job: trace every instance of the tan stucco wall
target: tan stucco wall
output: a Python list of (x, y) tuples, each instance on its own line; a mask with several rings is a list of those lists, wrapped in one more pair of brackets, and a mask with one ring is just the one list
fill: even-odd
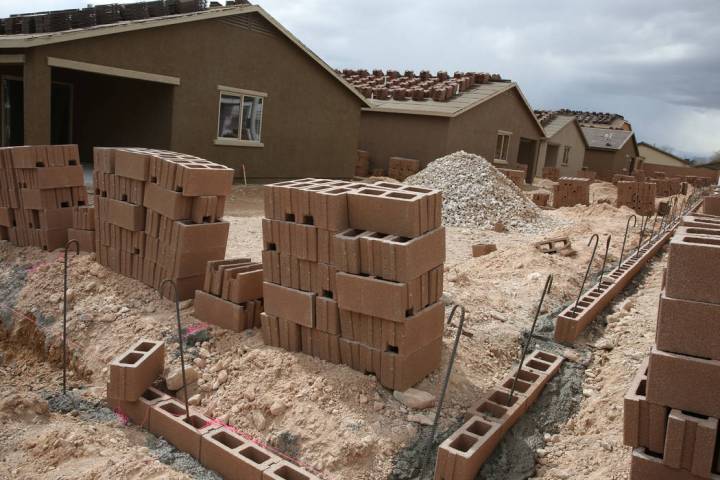
[[(586, 148), (582, 133), (574, 122), (570, 122), (554, 135), (547, 140), (547, 143), (559, 146), (558, 157), (555, 166), (559, 168), (561, 176), (576, 176), (578, 172), (582, 169), (585, 159)], [(537, 175), (541, 177), (542, 169), (546, 163), (547, 146), (544, 141), (540, 151), (539, 159), (540, 157)], [(569, 162), (567, 166), (562, 166), (562, 159), (565, 146), (570, 146)]]
[(524, 103), (514, 88), (496, 96), (477, 107), (451, 120), (448, 138), (448, 150), (453, 151), (462, 149), (482, 156), (490, 161), (494, 160), (497, 138), (497, 130), (512, 132), (508, 154), (508, 161), (511, 167), (517, 165), (518, 152), (521, 137), (536, 141), (542, 136), (532, 113)]
[(644, 162), (647, 164), (660, 165), (676, 167), (687, 167), (687, 164), (674, 158), (673, 157), (641, 144), (637, 146), (641, 156), (645, 158)]
[[(250, 178), (284, 178), (308, 176), (349, 177), (353, 175), (360, 118), (360, 100), (302, 51), (276, 31), (272, 34), (251, 31), (219, 19), (193, 22), (40, 47), (31, 51), (32, 61), (27, 64), (40, 74), (25, 81), (35, 90), (44, 92), (49, 84), (47, 62), (48, 56), (177, 77), (181, 78), (181, 86), (172, 87), (171, 131), (170, 148), (203, 157), (235, 168), (237, 175), (243, 163)], [(216, 146), (219, 85), (267, 93), (262, 130), (263, 147)], [(24, 105), (37, 116), (26, 120), (27, 143), (42, 143), (49, 135), (49, 127), (44, 112), (47, 99), (29, 96)], [(128, 90), (108, 91), (107, 108), (116, 106), (110, 97), (119, 96), (132, 103)], [(84, 95), (79, 89), (75, 95)]]
[(532, 116), (515, 89), (511, 89), (481, 104), (457, 117), (450, 118), (421, 115), (397, 114), (363, 111), (361, 127), (360, 148), (369, 151), (373, 166), (387, 168), (388, 157), (399, 156), (420, 160), (423, 166), (439, 157), (462, 149), (480, 155), (492, 162), (494, 156), (498, 130), (513, 132), (508, 155), (511, 166), (516, 164), (521, 136), (535, 141), (541, 137), (539, 129)]
[(632, 139), (629, 139), (620, 150), (614, 151), (587, 149), (585, 155), (585, 165), (589, 170), (597, 172), (597, 178), (606, 181), (611, 181), (614, 174), (622, 174), (624, 169), (628, 168), (630, 164), (630, 157), (638, 156)]
[(446, 147), (449, 122), (448, 118), (419, 115), (398, 114), (363, 111), (360, 132), (360, 148), (369, 152), (372, 168), (384, 168), (387, 172), (389, 157), (396, 156), (418, 159), (423, 167), (435, 159), (449, 153)]

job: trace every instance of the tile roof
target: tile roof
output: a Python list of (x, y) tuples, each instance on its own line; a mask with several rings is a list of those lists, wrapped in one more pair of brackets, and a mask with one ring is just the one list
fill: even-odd
[(581, 129), (589, 147), (592, 148), (610, 150), (620, 150), (630, 138), (634, 135), (632, 131), (621, 129), (613, 129), (605, 127), (589, 127), (583, 126)]
[(560, 115), (568, 115), (575, 116), (580, 124), (583, 126), (588, 126), (610, 128), (622, 127), (627, 123), (623, 116), (615, 113), (594, 112), (578, 111), (576, 110), (562, 109), (555, 112)]
[(371, 75), (367, 70), (354, 70), (346, 69), (338, 72), (370, 102), (374, 110), (402, 113), (453, 116), (497, 94), (518, 86), (508, 80), (502, 80), (500, 75), (471, 72), (467, 73), (457, 72), (451, 77), (447, 72), (441, 71), (434, 75), (427, 71), (422, 71), (417, 75), (412, 71), (406, 71), (402, 74), (394, 70), (374, 70)]
[[(206, 11), (208, 7), (206, 0), (150, 0), (152, 1), (121, 4), (89, 5), (85, 8), (17, 14), (0, 20), (0, 35), (28, 35), (58, 32), (126, 22)], [(227, 1), (227, 6), (251, 5), (247, 0)], [(219, 2), (213, 1), (209, 3), (212, 11), (223, 6)]]

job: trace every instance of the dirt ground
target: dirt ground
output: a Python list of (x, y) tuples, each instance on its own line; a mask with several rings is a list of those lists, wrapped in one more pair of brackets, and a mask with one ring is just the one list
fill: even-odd
[[(108, 362), (140, 337), (167, 341), (167, 368), (179, 365), (173, 306), (147, 286), (104, 269), (87, 253), (71, 259), (68, 325), (70, 348), (69, 397), (61, 396), (62, 258), (60, 252), (44, 252), (0, 242), (0, 377), (0, 415), (4, 423), (0, 454), (0, 479), (216, 478), (189, 458), (110, 411), (104, 401)], [(371, 376), (296, 353), (265, 346), (258, 330), (234, 333), (201, 326), (187, 351), (188, 360), (199, 372), (200, 409), (319, 471), (324, 479), (418, 478), (412, 462), (422, 458), (433, 410), (413, 411), (401, 404)], [(449, 227), (444, 291), (446, 304), (461, 303), (468, 310), (465, 326), (441, 418), (440, 433), (456, 427), (467, 408), (501, 379), (519, 358), (523, 332), (528, 329), (547, 275), (555, 276), (542, 313), (548, 318), (575, 298), (592, 250), (586, 243), (594, 232), (602, 237), (592, 272), (600, 270), (607, 234), (613, 235), (607, 268), (618, 260), (629, 209), (611, 206), (615, 187), (600, 181), (592, 186), (593, 205), (547, 211), (564, 227), (536, 234)], [(570, 356), (567, 367), (552, 387), (564, 401), (540, 402), (531, 428), (538, 439), (529, 446), (522, 425), (512, 431), (480, 478), (625, 479), (629, 463), (629, 449), (622, 446), (622, 398), (631, 375), (652, 344), (663, 258), (656, 259), (629, 294), (613, 304), (571, 351), (555, 344), (551, 347)], [(232, 222), (227, 257), (246, 256), (260, 262), (261, 245), (262, 187), (236, 187), (227, 203), (226, 219)], [(438, 394), (456, 333), (457, 320), (444, 331), (442, 366), (416, 387)], [(542, 239), (568, 235), (576, 256), (543, 255), (531, 244)], [(527, 466), (523, 472), (508, 473), (511, 469), (513, 443), (525, 445)], [(497, 244), (497, 251), (481, 258), (471, 258), (471, 244), (482, 241)], [(183, 326), (198, 327), (191, 302), (182, 302)], [(539, 406), (554, 410), (553, 425), (536, 420), (544, 415)], [(625, 251), (636, 245), (638, 234), (634, 228)]]

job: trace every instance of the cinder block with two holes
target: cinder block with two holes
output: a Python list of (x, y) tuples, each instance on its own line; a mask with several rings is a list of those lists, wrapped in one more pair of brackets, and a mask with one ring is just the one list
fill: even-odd
[(669, 297), (700, 302), (720, 304), (720, 252), (720, 238), (712, 238), (707, 236), (686, 234), (673, 237), (670, 242), (665, 291)]
[(148, 340), (140, 340), (129, 349), (114, 359), (110, 364), (110, 381), (108, 394), (110, 398), (132, 402), (137, 401), (146, 390), (150, 387), (157, 377), (161, 375), (164, 369), (165, 352), (164, 343)]
[(149, 418), (148, 430), (155, 435), (164, 438), (178, 449), (191, 455), (197, 459), (201, 459), (201, 444), (203, 435), (215, 427), (210, 419), (190, 408), (189, 420), (187, 416), (185, 406), (174, 398), (151, 406)]
[(279, 457), (262, 448), (229, 429), (221, 428), (207, 431), (202, 437), (202, 442), (199, 460), (203, 466), (218, 473), (226, 480), (261, 480), (263, 472), (276, 463), (280, 461)]

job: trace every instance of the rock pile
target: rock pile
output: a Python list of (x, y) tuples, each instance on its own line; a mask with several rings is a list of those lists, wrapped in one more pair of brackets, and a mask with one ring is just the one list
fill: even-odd
[(501, 221), (513, 229), (524, 231), (537, 229), (546, 219), (542, 211), (528, 199), (516, 185), (482, 157), (462, 151), (458, 151), (431, 162), (424, 170), (406, 179), (405, 183), (424, 186), (443, 191), (443, 224), (448, 226), (469, 227), (487, 227)]

